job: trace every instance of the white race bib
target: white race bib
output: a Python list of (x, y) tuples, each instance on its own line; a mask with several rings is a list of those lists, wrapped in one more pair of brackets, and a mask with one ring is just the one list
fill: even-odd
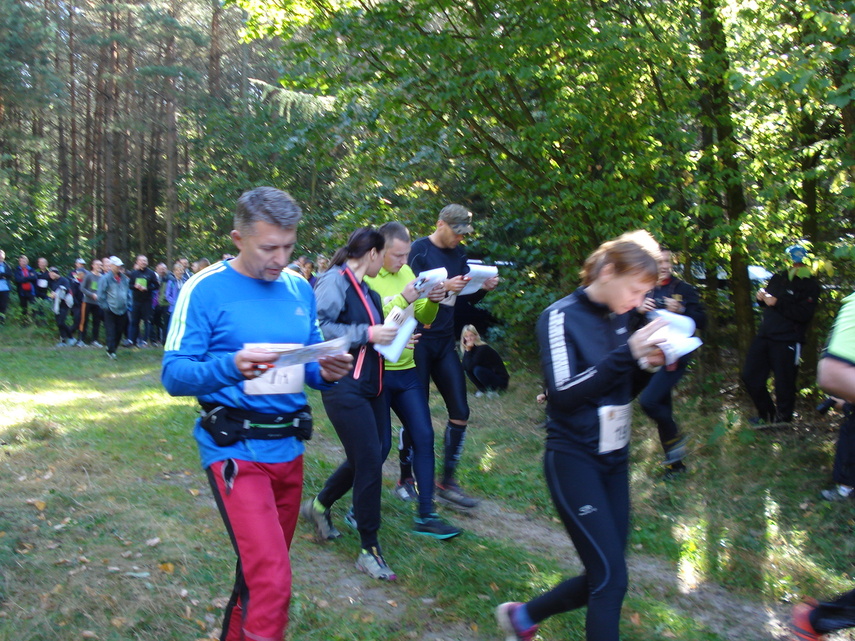
[[(276, 366), (268, 370), (262, 375), (254, 379), (244, 381), (244, 392), (249, 395), (286, 394), (295, 394), (303, 391), (305, 375), (305, 369), (303, 364), (283, 366), (279, 362), (285, 363), (286, 358), (283, 356), (273, 364)], [(263, 348), (268, 344), (245, 344), (244, 348)], [(302, 344), (291, 344), (287, 345), (276, 344), (281, 347), (302, 347)]]
[(600, 430), (599, 453), (604, 454), (623, 448), (628, 444), (630, 436), (632, 408), (630, 404), (619, 406), (605, 406), (598, 408)]

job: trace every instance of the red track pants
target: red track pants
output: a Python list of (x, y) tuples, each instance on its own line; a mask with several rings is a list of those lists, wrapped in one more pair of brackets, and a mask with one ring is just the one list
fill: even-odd
[[(303, 456), (289, 462), (269, 464), (233, 459), (212, 464), (207, 471), (214, 496), (238, 557), (234, 589), (224, 616), (221, 641), (282, 641), (288, 622), (288, 611), (291, 594), (291, 569), (289, 551), (298, 518), (303, 478)], [(229, 482), (224, 477), (224, 468)]]

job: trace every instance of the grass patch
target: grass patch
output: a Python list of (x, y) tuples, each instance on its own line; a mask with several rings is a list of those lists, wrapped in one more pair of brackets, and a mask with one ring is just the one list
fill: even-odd
[[(190, 428), (195, 415), (193, 400), (169, 398), (159, 385), (160, 351), (120, 349), (118, 361), (108, 361), (101, 350), (57, 348), (43, 330), (0, 328), (4, 377), (0, 381), (0, 635), (1, 640), (77, 639), (89, 631), (102, 640), (181, 641), (210, 638), (217, 630), (232, 581), (233, 554), (201, 471)], [(631, 587), (624, 609), (623, 636), (629, 641), (668, 638), (709, 641), (723, 639), (684, 600), (694, 586), (710, 580), (727, 588), (734, 603), (775, 605), (807, 595), (824, 595), (851, 588), (855, 506), (818, 502), (817, 489), (828, 483), (836, 433), (833, 420), (787, 431), (755, 432), (745, 426), (733, 398), (697, 393), (687, 380), (677, 403), (677, 416), (692, 435), (691, 473), (668, 485), (660, 479), (660, 451), (654, 427), (639, 413), (634, 423), (632, 464), (633, 516), (630, 547)], [(541, 475), (544, 410), (533, 401), (540, 385), (535, 375), (516, 370), (510, 391), (498, 399), (474, 398), (460, 480), (472, 493), (496, 501), (495, 513), (475, 519), (444, 513), (467, 530), (463, 536), (442, 544), (410, 535), (411, 507), (387, 497), (395, 476), (385, 478), (381, 540), (400, 579), (395, 585), (374, 584), (353, 570), (359, 540), (340, 520), (347, 502), (335, 508), (343, 539), (320, 547), (301, 523), (294, 544), (295, 590), (290, 638), (310, 640), (365, 639), (494, 639), (493, 609), (500, 601), (529, 598), (578, 571), (578, 562), (557, 522)], [(311, 394), (319, 424), (306, 458), (306, 494), (316, 492), (343, 455), (317, 394)], [(584, 611), (550, 619), (543, 627), (542, 638), (583, 639)], [(445, 414), (438, 396), (431, 396), (438, 453)]]

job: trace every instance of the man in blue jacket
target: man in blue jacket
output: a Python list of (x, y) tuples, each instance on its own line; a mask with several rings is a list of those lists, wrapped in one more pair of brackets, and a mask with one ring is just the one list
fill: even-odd
[(223, 621), (222, 641), (282, 640), (287, 626), (291, 589), (289, 550), (297, 521), (302, 489), (304, 441), (311, 435), (303, 382), (316, 389), (326, 389), (349, 372), (353, 358), (348, 354), (321, 358), (319, 362), (280, 368), (274, 364), (280, 354), (263, 347), (267, 344), (307, 345), (324, 341), (316, 319), (316, 306), (311, 287), (303, 278), (284, 272), (296, 242), (296, 226), (303, 213), (288, 193), (262, 186), (240, 196), (231, 237), (240, 252), (233, 260), (220, 262), (193, 276), (180, 290), (165, 347), (161, 380), (170, 395), (197, 397), (204, 410), (194, 429), (202, 464), (238, 558), (234, 588)]

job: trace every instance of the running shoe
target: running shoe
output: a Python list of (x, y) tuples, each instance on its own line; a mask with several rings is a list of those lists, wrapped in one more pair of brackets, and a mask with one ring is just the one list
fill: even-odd
[(538, 626), (536, 625), (524, 630), (517, 627), (513, 621), (513, 612), (523, 604), (517, 602), (507, 602), (498, 606), (495, 612), (496, 617), (499, 628), (505, 633), (505, 641), (533, 641), (538, 630)]
[(355, 530), (358, 530), (358, 524), (354, 514), (355, 513), (352, 505), (345, 514), (344, 519), (345, 523)]
[(416, 517), (411, 531), (416, 534), (427, 536), (442, 540), (449, 539), (461, 534), (462, 530), (452, 525), (438, 516), (436, 513), (431, 513), (426, 518)]
[(688, 471), (688, 469), (682, 461), (678, 461), (671, 464), (665, 465), (665, 470), (663, 474), (664, 480), (669, 481), (677, 479)]
[(104, 347), (103, 345), (96, 340), (91, 342), (91, 346), (95, 347), (96, 348), (100, 348)]
[(314, 499), (308, 499), (301, 504), (300, 514), (303, 518), (315, 527), (316, 537), (321, 542), (335, 539), (341, 537), (341, 533), (333, 526), (329, 509), (323, 510), (316, 509), (314, 505)]
[(108, 350), (107, 355), (110, 359), (115, 360), (117, 359), (116, 353), (114, 352), (109, 352)]
[(848, 491), (840, 485), (836, 485), (835, 487), (828, 489), (824, 489), (819, 493), (824, 500), (833, 502), (844, 501), (848, 499), (855, 499), (855, 492), (850, 488)]
[(792, 629), (796, 639), (803, 641), (817, 641), (825, 638), (824, 636), (816, 632), (810, 622), (810, 614), (816, 607), (807, 603), (801, 603), (794, 606), (792, 613)]
[(665, 453), (664, 465), (669, 465), (674, 464), (686, 458), (687, 450), (688, 438), (684, 436), (677, 438), (667, 444), (667, 450)]
[(436, 497), (438, 501), (448, 505), (453, 508), (464, 511), (475, 508), (479, 504), (478, 500), (467, 495), (456, 482), (452, 481), (445, 484), (437, 485)]
[(396, 580), (396, 575), (389, 567), (386, 563), (382, 555), (377, 547), (373, 547), (369, 550), (362, 550), (355, 563), (355, 567), (375, 579), (391, 581)]
[(418, 501), (418, 493), (415, 482), (412, 478), (410, 478), (403, 481), (403, 482), (399, 480), (393, 490), (394, 495), (401, 500), (410, 502), (411, 501)]

